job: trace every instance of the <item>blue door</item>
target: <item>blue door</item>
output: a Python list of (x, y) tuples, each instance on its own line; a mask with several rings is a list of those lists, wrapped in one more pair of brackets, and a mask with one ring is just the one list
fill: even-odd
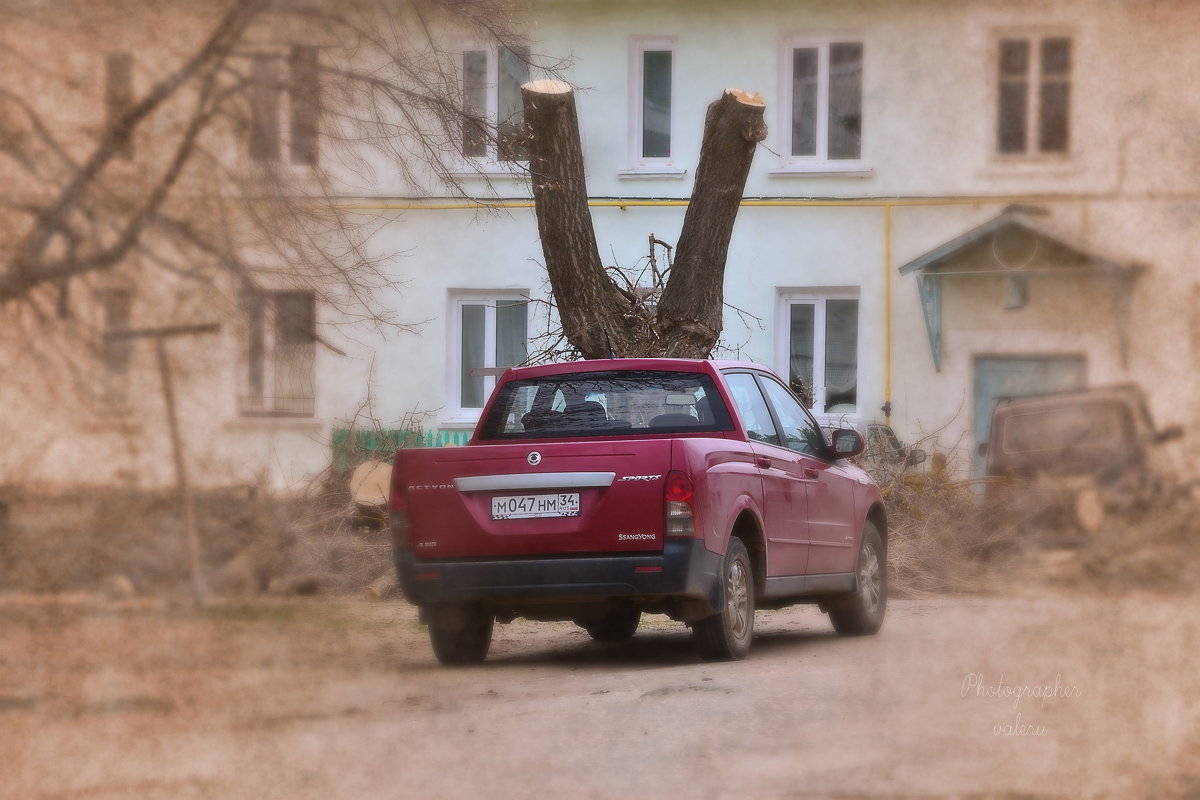
[(983, 475), (984, 461), (979, 455), (979, 445), (988, 441), (990, 430), (990, 417), (999, 399), (1082, 389), (1086, 387), (1086, 361), (1082, 355), (1039, 357), (976, 357), (974, 364), (974, 428), (975, 434), (974, 475)]

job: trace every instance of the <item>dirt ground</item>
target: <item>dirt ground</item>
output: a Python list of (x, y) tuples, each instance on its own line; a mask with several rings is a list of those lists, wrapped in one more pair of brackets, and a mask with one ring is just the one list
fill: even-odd
[(326, 597), (216, 604), (204, 611), (160, 600), (110, 600), (94, 595), (0, 595), (0, 798), (627, 798), (879, 798), (1200, 797), (1200, 623), (1195, 595), (1047, 590), (1035, 580), (976, 594), (895, 600), (881, 634), (841, 640), (811, 606), (758, 614), (755, 648), (744, 663), (707, 664), (694, 655), (687, 629), (662, 617), (647, 617), (632, 643), (598, 645), (572, 624), (516, 622), (499, 628), (490, 658), (481, 668), (438, 668), (414, 610), (402, 602)]

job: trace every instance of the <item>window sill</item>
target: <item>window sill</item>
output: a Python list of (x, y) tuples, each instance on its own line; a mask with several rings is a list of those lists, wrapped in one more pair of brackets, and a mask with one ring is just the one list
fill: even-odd
[(269, 429), (290, 429), (304, 431), (320, 430), (323, 426), (322, 422), (310, 416), (294, 416), (272, 415), (262, 414), (264, 415), (243, 415), (226, 420), (223, 427), (230, 430)]
[(438, 422), (439, 427), (455, 429), (469, 429), (473, 431), (478, 422), (482, 410), (472, 412), (452, 412), (450, 415), (439, 418)]
[(622, 170), (618, 170), (617, 175), (620, 180), (682, 179), (689, 173), (687, 169), (664, 165), (662, 166), (648, 166), (638, 167)]
[(1084, 174), (1082, 166), (1068, 156), (1061, 157), (1032, 155), (1028, 156), (993, 156), (991, 162), (985, 165), (977, 174), (980, 178), (1026, 177), (1033, 176), (1056, 177), (1072, 177)]
[(500, 178), (523, 179), (529, 175), (529, 162), (502, 163), (496, 162), (480, 162), (473, 164), (459, 164), (449, 170), (447, 174), (456, 179), (485, 178), (490, 179)]
[(873, 176), (875, 171), (874, 166), (856, 161), (851, 162), (820, 162), (784, 165), (768, 171), (768, 176), (772, 178), (834, 177), (843, 177), (866, 178)]

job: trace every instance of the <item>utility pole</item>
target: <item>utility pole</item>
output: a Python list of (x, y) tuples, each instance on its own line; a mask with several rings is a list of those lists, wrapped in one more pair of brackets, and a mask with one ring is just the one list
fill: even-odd
[(184, 529), (189, 561), (193, 599), (198, 608), (204, 605), (207, 592), (203, 576), (201, 550), (196, 525), (194, 499), (188, 479), (183, 441), (179, 423), (176, 398), (171, 367), (166, 345), (168, 339), (216, 333), (220, 330), (218, 324), (209, 324), (111, 331), (105, 334), (107, 341), (150, 339), (154, 342), (170, 436), (177, 490), (184, 517)]

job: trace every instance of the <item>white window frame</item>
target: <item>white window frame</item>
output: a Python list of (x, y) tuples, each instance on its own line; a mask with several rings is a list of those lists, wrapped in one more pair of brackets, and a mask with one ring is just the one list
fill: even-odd
[[(1059, 27), (1039, 28), (1000, 28), (993, 31), (991, 38), (991, 132), (989, 147), (992, 158), (1001, 162), (1028, 162), (1032, 161), (1057, 162), (1071, 161), (1074, 150), (1074, 137), (1076, 133), (1075, 117), (1078, 77), (1079, 36), (1076, 31)], [(1063, 151), (1043, 151), (1038, 144), (1042, 111), (1041, 85), (1042, 81), (1042, 61), (1041, 44), (1045, 39), (1068, 39), (1071, 50), (1071, 68), (1067, 75), (1067, 82), (1071, 89), (1067, 111), (1067, 148)], [(1026, 101), (1026, 149), (1022, 152), (1001, 153), (999, 140), (1001, 67), (1001, 43), (1007, 39), (1024, 39), (1030, 45), (1030, 60), (1027, 78), (1028, 90)]]
[(775, 317), (775, 340), (774, 367), (786, 384), (790, 382), (790, 308), (796, 304), (814, 304), (814, 341), (813, 366), (814, 384), (817, 376), (823, 376), (821, 385), (813, 387), (813, 404), (810, 410), (815, 414), (825, 413), (826, 389), (823, 378), (825, 374), (825, 356), (826, 302), (832, 300), (855, 300), (859, 302), (856, 364), (857, 400), (856, 409), (861, 408), (863, 395), (861, 354), (862, 350), (862, 307), (861, 292), (858, 287), (830, 287), (826, 288), (786, 288), (778, 290)]
[[(483, 156), (468, 156), (462, 152), (463, 131), (460, 127), (458, 143), (456, 147), (461, 166), (473, 172), (523, 173), (528, 160), (507, 161), (499, 158), (498, 143), (495, 139), (499, 119), (499, 53), (502, 48), (494, 42), (466, 42), (457, 50), (455, 67), (458, 77), (460, 105), (466, 99), (465, 73), (463, 61), (466, 53), (480, 51), (485, 54), (487, 62), (485, 84), (485, 122), (488, 127), (487, 153)], [(516, 42), (513, 46), (528, 47), (528, 42)], [(531, 66), (529, 80), (535, 80)]]
[[(678, 151), (677, 124), (677, 38), (673, 36), (638, 36), (630, 36), (628, 69), (629, 83), (629, 133), (628, 137), (629, 155), (629, 168), (618, 173), (624, 178), (653, 177), (683, 177), (688, 170), (675, 166), (675, 159)], [(671, 155), (666, 157), (644, 157), (643, 152), (644, 121), (643, 116), (644, 90), (644, 53), (655, 51), (671, 52), (671, 110), (670, 127)]]
[[(461, 405), (462, 392), (461, 367), (463, 340), (462, 336), (461, 313), (464, 305), (481, 305), (485, 306), (484, 337), (484, 368), (495, 369), (496, 329), (496, 316), (497, 304), (503, 302), (530, 302), (530, 292), (523, 289), (504, 289), (491, 291), (469, 290), (452, 290), (449, 297), (447, 316), (447, 370), (446, 374), (447, 396), (446, 410), (442, 422), (447, 425), (474, 425), (478, 420), (483, 408), (465, 407)], [(494, 388), (498, 375), (486, 375), (483, 381), (483, 395), (485, 403)], [(530, 337), (530, 310), (527, 305), (525, 339), (527, 345)]]
[[(830, 45), (841, 43), (855, 43), (863, 47), (864, 69), (861, 88), (862, 97), (860, 110), (865, 118), (866, 90), (866, 59), (867, 43), (863, 35), (853, 32), (835, 34), (794, 36), (783, 38), (779, 53), (779, 105), (778, 128), (783, 140), (779, 147), (781, 158), (780, 167), (770, 172), (772, 176), (812, 173), (869, 176), (874, 168), (866, 161), (867, 139), (865, 127), (861, 133), (862, 140), (859, 159), (829, 159), (828, 154), (830, 55)], [(818, 53), (818, 77), (816, 135), (815, 155), (792, 155), (793, 101), (793, 52), (797, 49), (816, 49)]]

